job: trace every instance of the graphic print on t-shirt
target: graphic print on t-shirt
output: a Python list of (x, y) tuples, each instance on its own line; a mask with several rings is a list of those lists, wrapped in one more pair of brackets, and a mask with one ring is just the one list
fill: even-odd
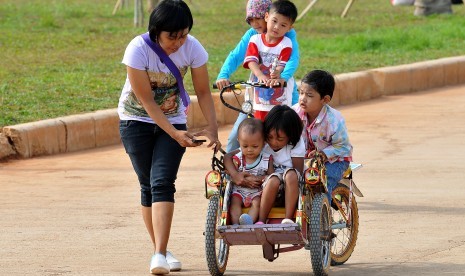
[[(179, 115), (179, 107), (183, 104), (179, 96), (179, 89), (175, 77), (171, 73), (159, 72), (151, 72), (147, 71), (152, 89), (152, 94), (156, 102), (160, 107), (160, 108), (167, 117)], [(131, 90), (124, 104), (124, 108), (126, 113), (133, 115), (146, 117), (148, 114), (145, 110), (133, 91)], [(181, 75), (184, 75), (187, 70), (187, 68), (180, 68)]]
[[(255, 87), (255, 94), (254, 92), (255, 100), (255, 104), (269, 105), (273, 106), (277, 105), (281, 105), (286, 102), (286, 96), (283, 88), (279, 87), (275, 88), (261, 88)], [(267, 66), (263, 64), (260, 64), (260, 71), (269, 78), (270, 76), (270, 70), (271, 66)], [(253, 76), (253, 82), (259, 81), (257, 77)]]

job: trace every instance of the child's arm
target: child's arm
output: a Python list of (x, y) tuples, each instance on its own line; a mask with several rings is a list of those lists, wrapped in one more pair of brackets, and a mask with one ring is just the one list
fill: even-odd
[[(288, 32), (287, 32), (285, 36), (289, 37), (291, 39), (292, 43), (292, 52), (290, 58), (281, 74), (281, 78), (282, 78), (287, 81), (294, 75), (299, 65), (300, 54), (299, 51), (299, 47), (297, 42), (296, 33), (294, 29), (292, 29)], [(297, 85), (294, 85), (294, 89), (292, 95), (292, 104), (294, 104), (298, 102), (299, 97), (297, 89)]]
[(257, 77), (259, 82), (265, 83), (269, 79), (260, 69), (259, 60), (260, 62), (260, 55), (258, 47), (256, 41), (261, 38), (260, 37), (259, 35), (254, 35), (256, 36), (252, 36), (247, 47), (246, 53), (243, 64), (243, 67), (251, 70), (253, 74)]
[[(270, 75), (271, 79), (281, 79), (281, 72), (286, 68), (283, 66), (277, 66), (275, 70), (276, 71), (271, 72)], [(284, 78), (283, 81), (285, 81)]]
[(255, 188), (261, 185), (261, 180), (247, 172), (239, 172), (236, 168), (233, 162), (233, 156), (239, 152), (239, 149), (238, 149), (224, 155), (224, 163), (226, 171), (228, 172), (231, 177), (232, 180), (236, 185), (246, 187)]
[(257, 32), (252, 28), (245, 33), (239, 42), (234, 49), (230, 52), (223, 65), (217, 78), (217, 82), (219, 81), (226, 80), (229, 84), (229, 80), (231, 76), (243, 62), (245, 57), (246, 49), (252, 35), (257, 34)]
[(299, 171), (300, 174), (302, 174), (304, 165), (304, 158), (306, 153), (305, 144), (305, 143), (302, 137), (300, 137), (299, 141), (295, 146), (295, 147), (291, 149), (291, 156), (293, 167), (294, 168)]
[(249, 61), (248, 64), (248, 66), (251, 70), (253, 74), (257, 77), (258, 81), (259, 82), (266, 83), (266, 82), (269, 78), (260, 70), (260, 66), (254, 61)]
[(325, 155), (329, 161), (333, 160), (339, 157), (346, 157), (351, 159), (352, 151), (352, 147), (349, 141), (348, 133), (344, 118), (337, 123), (334, 133), (330, 138), (331, 144), (322, 150)]
[(273, 164), (273, 157), (274, 156), (270, 155), (269, 160), (267, 173), (265, 174), (269, 175), (274, 173), (275, 172)]
[(299, 63), (300, 56), (299, 51), (297, 40), (296, 33), (294, 29), (291, 29), (285, 36), (291, 39), (292, 43), (292, 52), (290, 58), (281, 74), (281, 77), (287, 81), (290, 78), (294, 75), (298, 67)]
[(295, 168), (302, 176), (304, 164), (304, 157), (294, 157), (290, 158), (292, 159), (293, 168)]

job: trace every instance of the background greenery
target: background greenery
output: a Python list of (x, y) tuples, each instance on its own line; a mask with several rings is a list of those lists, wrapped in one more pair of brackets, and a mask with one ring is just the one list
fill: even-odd
[[(121, 89), (125, 79), (125, 69), (121, 61), (126, 46), (133, 37), (145, 31), (146, 27), (140, 28), (133, 27), (133, 3), (112, 15), (116, 0), (91, 1), (87, 0), (0, 0), (0, 127), (61, 116), (116, 107)], [(325, 68), (335, 74), (465, 54), (465, 9), (463, 5), (453, 5), (454, 15), (438, 15), (422, 18), (413, 16), (413, 7), (392, 7), (389, 0), (360, 0), (355, 3), (344, 20), (339, 17), (347, 0), (321, 0), (295, 26), (300, 46), (301, 57), (300, 66), (296, 74), (297, 80), (312, 68)], [(210, 81), (214, 82), (224, 60), (248, 27), (244, 20), (246, 0), (188, 0), (196, 22), (191, 33), (201, 41), (209, 53), (209, 65)], [(247, 70), (240, 68), (232, 79), (239, 80), (247, 78)], [(296, 5), (301, 12), (310, 1), (294, 0)], [(192, 86), (188, 80), (185, 87), (192, 92)]]

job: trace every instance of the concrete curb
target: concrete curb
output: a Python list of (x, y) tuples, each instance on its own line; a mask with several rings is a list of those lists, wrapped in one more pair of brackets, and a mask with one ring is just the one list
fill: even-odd
[[(35, 156), (48, 155), (75, 151), (120, 143), (118, 124), (119, 120), (116, 108), (84, 114), (75, 115), (4, 127), (0, 132), (0, 160), (8, 158), (30, 158)], [(465, 84), (465, 56), (453, 57), (402, 65), (336, 75), (336, 88), (331, 105), (334, 106), (351, 104), (376, 98), (383, 96), (414, 92), (447, 86)], [(237, 117), (237, 113), (225, 107), (220, 101), (218, 92), (213, 94), (218, 123), (222, 125), (234, 123)], [(188, 128), (199, 128), (205, 126), (206, 122), (199, 107), (196, 96), (191, 96), (192, 101), (188, 115)], [(235, 102), (233, 93), (227, 93), (231, 103)]]

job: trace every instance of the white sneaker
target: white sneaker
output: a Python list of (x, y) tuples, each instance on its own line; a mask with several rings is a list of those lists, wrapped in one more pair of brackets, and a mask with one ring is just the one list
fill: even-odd
[(295, 222), (293, 220), (286, 218), (282, 220), (281, 224), (292, 224)]
[(165, 256), (163, 254), (157, 253), (152, 256), (150, 264), (150, 272), (153, 274), (169, 274), (170, 270), (170, 267), (167, 261)]
[(182, 266), (181, 262), (172, 255), (171, 252), (167, 251), (166, 254), (166, 260), (169, 265), (170, 269), (170, 271), (180, 271), (182, 267)]

